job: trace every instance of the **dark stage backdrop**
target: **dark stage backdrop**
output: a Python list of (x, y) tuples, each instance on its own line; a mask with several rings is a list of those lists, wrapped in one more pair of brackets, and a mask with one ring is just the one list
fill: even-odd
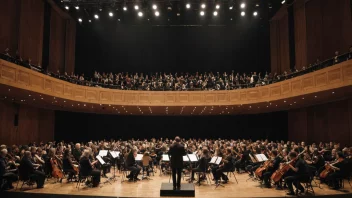
[(102, 72), (193, 72), (199, 71), (202, 72), (209, 71), (218, 72), (225, 71), (229, 72), (233, 70), (237, 72), (270, 71), (269, 29), (268, 25), (262, 24), (260, 19), (243, 19), (224, 26), (208, 26), (208, 25), (193, 27), (175, 27), (144, 25), (130, 25), (118, 24), (114, 21), (110, 23), (98, 21), (90, 24), (78, 25), (77, 32), (76, 55), (76, 73), (84, 73), (90, 77), (95, 70)]
[(267, 138), (271, 140), (287, 140), (288, 129), (287, 112), (277, 112), (265, 114), (251, 115), (227, 116), (207, 116), (191, 117), (185, 116), (181, 117), (175, 116), (127, 116), (90, 114), (66, 112), (57, 111), (55, 125), (55, 140), (75, 141), (73, 142), (115, 138), (120, 138), (125, 139), (134, 138), (136, 139), (165, 137), (173, 138), (177, 135), (186, 138), (192, 137), (197, 138), (250, 138), (254, 140)]

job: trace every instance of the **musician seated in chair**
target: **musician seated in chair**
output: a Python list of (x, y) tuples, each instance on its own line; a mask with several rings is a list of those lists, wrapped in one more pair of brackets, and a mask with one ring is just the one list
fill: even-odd
[(71, 161), (70, 151), (71, 150), (67, 149), (64, 151), (63, 160), (63, 170), (67, 175), (68, 173), (68, 177), (67, 180), (69, 181), (73, 179), (74, 175), (75, 175), (79, 174), (74, 170), (74, 166), (72, 160)]
[(307, 166), (304, 160), (298, 157), (296, 151), (295, 153), (294, 151), (289, 154), (290, 159), (294, 161), (294, 166), (290, 164), (289, 163), (290, 168), (293, 172), (293, 174), (294, 175), (285, 177), (285, 183), (287, 184), (289, 191), (287, 194), (288, 195), (295, 195), (292, 184), (293, 185), (301, 192), (298, 193), (302, 193), (304, 192), (304, 188), (301, 184), (300, 182), (303, 181), (307, 181), (309, 180), (308, 169), (307, 171)]
[(30, 179), (35, 181), (37, 185), (37, 188), (43, 188), (44, 186), (45, 177), (45, 173), (38, 170), (38, 168), (41, 166), (38, 164), (33, 164), (32, 161), (33, 161), (32, 159), (31, 152), (29, 151), (25, 151), (24, 156), (21, 161), (20, 164), (20, 174), (25, 178), (30, 178)]
[(194, 174), (197, 172), (205, 172), (207, 168), (207, 164), (208, 164), (210, 158), (208, 149), (203, 149), (202, 152), (202, 156), (199, 161), (199, 163), (197, 167), (198, 168), (193, 168), (192, 171), (190, 182), (191, 182), (196, 179), (194, 179)]
[(349, 172), (348, 173), (347, 161), (345, 158), (345, 157), (342, 152), (341, 153), (340, 151), (336, 153), (336, 158), (337, 160), (331, 167), (333, 171), (327, 175), (326, 179), (328, 182), (328, 183), (333, 185), (333, 189), (337, 190), (338, 189), (341, 187), (338, 180), (348, 176)]
[(93, 187), (97, 187), (99, 185), (100, 181), (100, 171), (98, 170), (94, 170), (92, 166), (96, 163), (99, 161), (97, 161), (91, 162), (89, 158), (90, 154), (90, 151), (88, 150), (84, 150), (84, 151), (81, 158), (79, 163), (80, 165), (80, 172), (79, 174), (83, 176), (92, 176), (93, 183)]
[(151, 167), (150, 165), (152, 161), (152, 157), (151, 159), (150, 155), (148, 151), (145, 151), (142, 158), (143, 171), (143, 175), (146, 170), (147, 176), (148, 178), (149, 176), (149, 168)]
[[(0, 155), (0, 181), (1, 183), (3, 179), (6, 180), (6, 185), (3, 186), (3, 189), (0, 189), (0, 190), (13, 189), (12, 183), (17, 180), (17, 178), (16, 174), (15, 174), (9, 170), (10, 168), (10, 167), (7, 163), (6, 159), (7, 151), (6, 149), (2, 149)], [(0, 183), (0, 187), (1, 186), (4, 184)]]
[(271, 175), (278, 169), (281, 161), (281, 159), (278, 155), (277, 150), (273, 150), (272, 152), (271, 150), (271, 156), (273, 160), (269, 165), (269, 167), (263, 173), (262, 178), (264, 182), (266, 188), (271, 188), (270, 179)]
[(232, 170), (234, 165), (233, 166), (232, 159), (232, 152), (230, 148), (226, 149), (226, 153), (225, 154), (226, 158), (224, 159), (223, 160), (223, 164), (221, 164), (217, 170), (213, 170), (213, 174), (216, 184), (220, 184), (219, 183), (220, 176), (223, 180), (225, 184), (226, 183), (228, 182), (228, 178), (227, 177), (224, 173)]
[(127, 177), (130, 181), (134, 180), (136, 181), (141, 179), (138, 179), (138, 176), (141, 170), (141, 167), (136, 164), (135, 158), (137, 155), (137, 151), (134, 149), (132, 149), (128, 155), (126, 161), (126, 167), (129, 171), (130, 169), (130, 173)]

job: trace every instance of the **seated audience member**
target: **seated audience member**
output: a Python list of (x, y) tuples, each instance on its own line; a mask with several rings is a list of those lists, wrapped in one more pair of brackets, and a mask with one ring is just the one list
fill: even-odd
[(8, 49), (7, 47), (3, 53), (5, 55), (10, 57), (9, 51), (9, 47)]
[(334, 64), (336, 64), (340, 62), (339, 57), (339, 51), (336, 51), (335, 53), (334, 60)]
[(24, 155), (20, 163), (20, 175), (24, 176), (22, 177), (24, 178), (28, 178), (35, 181), (37, 185), (37, 188), (43, 188), (44, 186), (45, 177), (45, 173), (38, 170), (38, 169), (40, 166), (39, 164), (35, 164), (31, 161), (33, 161), (30, 151), (26, 151), (25, 150)]
[(352, 58), (352, 46), (350, 46), (348, 55), (347, 60), (351, 60)]
[[(12, 184), (13, 182), (17, 180), (17, 175), (10, 171), (10, 167), (7, 162), (6, 160), (6, 156), (8, 153), (9, 152), (5, 149), (1, 149), (0, 154), (0, 186), (3, 186), (1, 190), (13, 189), (14, 188)], [(2, 183), (4, 178), (5, 181), (7, 182), (4, 184)]]

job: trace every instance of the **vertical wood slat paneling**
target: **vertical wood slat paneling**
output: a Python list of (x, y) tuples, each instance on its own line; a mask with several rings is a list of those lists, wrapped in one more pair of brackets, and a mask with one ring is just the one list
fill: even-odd
[(20, 7), (20, 0), (1, 0), (0, 3), (0, 17), (1, 21), (0, 26), (0, 50), (1, 52), (7, 48), (11, 49), (10, 50), (10, 54), (14, 56), (16, 51), (18, 48), (18, 42), (19, 16), (20, 16), (18, 11)]
[(352, 99), (334, 102), (306, 108), (296, 110), (292, 110), (288, 112), (288, 128), (288, 136), (290, 140), (297, 141), (306, 141), (310, 143), (313, 142), (319, 143), (320, 142), (328, 142), (332, 141), (341, 143), (344, 147), (352, 144)]
[(305, 0), (297, 0), (294, 5), (294, 23), (295, 43), (295, 47), (296, 69), (301, 70), (303, 66), (307, 67), (307, 44), (306, 25), (305, 4)]
[(75, 65), (75, 54), (76, 36), (76, 21), (72, 20), (73, 19), (70, 19), (66, 20), (66, 32), (65, 57), (65, 66), (64, 70), (69, 74), (71, 74), (73, 71), (74, 73)]
[[(17, 106), (11, 103), (0, 101), (0, 136), (1, 144), (11, 145), (14, 144), (27, 144), (31, 142), (38, 142), (43, 141), (45, 142), (53, 140), (54, 136), (55, 112), (51, 110), (46, 110), (24, 105), (19, 105)], [(16, 112), (18, 112), (18, 127), (14, 127), (14, 120)]]
[(24, 60), (28, 60), (29, 58), (32, 60), (32, 64), (37, 64), (41, 65), (42, 58), (43, 38), (44, 16), (44, 2), (41, 0), (21, 0), (20, 18), (19, 31), (19, 40), (18, 38), (19, 46), (19, 50), (20, 54)]
[(51, 7), (50, 38), (50, 42), (49, 59), (49, 63), (48, 67), (49, 71), (55, 72), (58, 70), (62, 73), (64, 72), (65, 60), (65, 44), (66, 24), (66, 20), (62, 19), (60, 15), (52, 8)]

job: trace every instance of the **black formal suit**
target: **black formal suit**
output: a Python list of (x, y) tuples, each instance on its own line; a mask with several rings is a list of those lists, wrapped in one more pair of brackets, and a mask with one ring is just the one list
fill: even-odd
[[(181, 174), (183, 167), (183, 156), (186, 155), (186, 152), (183, 145), (177, 142), (175, 142), (170, 148), (168, 154), (170, 157), (170, 161), (172, 170), (173, 186), (176, 187), (180, 188), (181, 184)], [(176, 173), (177, 175), (177, 182), (176, 179)]]
[(37, 170), (35, 169), (31, 160), (31, 159), (25, 156), (24, 156), (21, 161), (20, 164), (20, 174), (23, 180), (24, 179), (29, 179), (34, 180), (37, 184), (37, 188), (42, 188), (44, 184), (45, 178), (45, 173)]
[(12, 183), (17, 180), (17, 176), (12, 172), (10, 172), (6, 169), (8, 168), (6, 159), (1, 156), (0, 157), (0, 186), (2, 186), (2, 181), (4, 178), (7, 182), (7, 186), (3, 186), (3, 190), (4, 189), (9, 188), (13, 188)]

